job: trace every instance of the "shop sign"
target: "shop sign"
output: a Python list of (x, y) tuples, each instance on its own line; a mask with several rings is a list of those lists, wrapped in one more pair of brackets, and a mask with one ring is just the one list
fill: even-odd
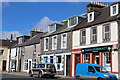
[(55, 51), (49, 51), (45, 53), (47, 54), (51, 54), (62, 53), (65, 51), (63, 50), (59, 50)]
[(92, 53), (97, 52), (110, 51), (111, 49), (111, 47), (107, 46), (103, 47), (99, 47), (93, 48), (82, 49), (82, 53)]

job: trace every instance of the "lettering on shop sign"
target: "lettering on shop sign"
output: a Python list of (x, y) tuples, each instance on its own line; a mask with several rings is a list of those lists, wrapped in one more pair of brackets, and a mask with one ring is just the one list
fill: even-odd
[(65, 51), (63, 50), (59, 50), (55, 51), (49, 51), (45, 53), (47, 54), (51, 54), (62, 53)]
[(92, 53), (97, 52), (110, 51), (111, 49), (111, 47), (107, 46), (103, 47), (100, 47), (94, 48), (82, 49), (82, 53)]

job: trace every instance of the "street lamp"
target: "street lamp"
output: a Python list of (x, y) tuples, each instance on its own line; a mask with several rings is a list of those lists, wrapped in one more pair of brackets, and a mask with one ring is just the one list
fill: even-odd
[(11, 47), (12, 43), (11, 45), (13, 37), (11, 33), (10, 40), (8, 41), (10, 41), (9, 45), (10, 44), (9, 48), (10, 46), (9, 57), (9, 62), (8, 73), (12, 72), (11, 71), (10, 67), (12, 66), (10, 65), (11, 59), (11, 49), (12, 45)]

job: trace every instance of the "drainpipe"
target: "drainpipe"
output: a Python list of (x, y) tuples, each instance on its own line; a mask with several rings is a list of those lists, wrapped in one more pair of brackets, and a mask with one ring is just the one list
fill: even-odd
[(117, 77), (120, 77), (120, 16), (117, 16), (118, 29), (118, 74), (119, 76)]

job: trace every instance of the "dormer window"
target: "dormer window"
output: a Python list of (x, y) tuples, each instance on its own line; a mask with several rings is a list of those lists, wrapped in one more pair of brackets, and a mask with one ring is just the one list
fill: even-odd
[(48, 26), (48, 31), (51, 32), (55, 31), (56, 29), (56, 24), (52, 24)]
[(90, 12), (92, 13), (88, 13), (88, 22), (90, 22), (94, 21), (94, 12)]
[(78, 25), (78, 17), (71, 17), (73, 18), (69, 18), (68, 22), (68, 26), (71, 27), (76, 25), (77, 23)]
[(113, 16), (117, 15), (118, 13), (118, 4), (116, 4), (111, 6), (110, 7), (110, 15)]
[(21, 44), (22, 42), (22, 38), (19, 38), (18, 40), (18, 44)]

